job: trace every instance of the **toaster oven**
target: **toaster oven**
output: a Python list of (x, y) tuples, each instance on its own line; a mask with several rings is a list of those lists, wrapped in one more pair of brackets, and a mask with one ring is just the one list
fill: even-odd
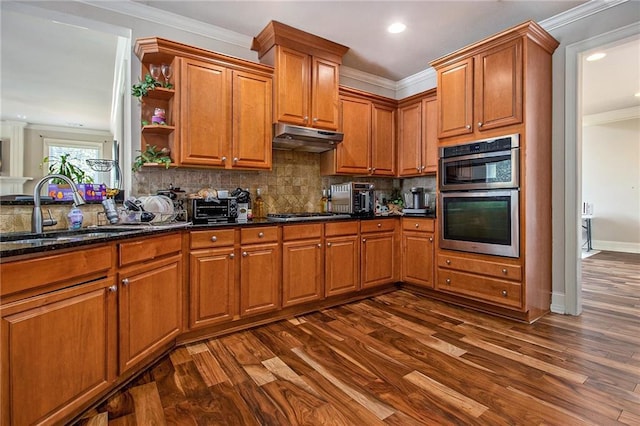
[(208, 200), (204, 199), (190, 199), (188, 205), (188, 215), (193, 224), (235, 223), (238, 216), (238, 203), (235, 197)]
[(375, 212), (375, 206), (374, 185), (370, 183), (360, 182), (346, 182), (348, 183), (336, 184), (331, 185), (331, 206), (330, 211), (333, 213), (347, 213), (353, 216), (373, 216)]

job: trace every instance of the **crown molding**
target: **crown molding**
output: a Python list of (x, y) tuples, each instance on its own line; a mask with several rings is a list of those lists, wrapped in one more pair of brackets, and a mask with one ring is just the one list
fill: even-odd
[(356, 80), (379, 87), (389, 90), (395, 91), (397, 87), (397, 82), (389, 79), (372, 74), (352, 68), (347, 66), (341, 65), (340, 68), (340, 76)]
[(579, 20), (626, 2), (630, 0), (592, 0), (539, 22), (540, 26), (549, 32), (558, 28), (562, 27)]
[(30, 130), (46, 132), (57, 132), (73, 134), (79, 134), (95, 136), (105, 138), (109, 140), (113, 140), (113, 135), (108, 131), (92, 129), (88, 129), (77, 127), (68, 127), (52, 125), (32, 123), (27, 123), (24, 130)]
[(173, 13), (164, 11), (139, 3), (131, 1), (119, 1), (113, 2), (107, 1), (85, 0), (76, 0), (79, 2), (98, 8), (129, 16), (189, 32), (248, 49), (250, 49), (253, 41), (253, 37), (242, 34), (220, 27)]
[(606, 124), (622, 121), (636, 119), (640, 119), (640, 106), (633, 107), (605, 112), (596, 114), (587, 115), (583, 116), (582, 121), (583, 126), (590, 126)]

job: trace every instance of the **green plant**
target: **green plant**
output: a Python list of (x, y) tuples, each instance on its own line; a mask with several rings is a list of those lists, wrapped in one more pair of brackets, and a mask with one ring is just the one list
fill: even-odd
[(162, 83), (153, 78), (150, 74), (146, 74), (145, 78), (141, 81), (132, 85), (132, 95), (136, 97), (140, 100), (142, 97), (147, 96), (150, 90), (155, 90), (156, 87), (162, 86)]
[[(42, 162), (40, 165), (41, 169), (45, 163), (48, 163), (48, 170), (49, 174), (60, 174), (65, 176), (77, 183), (93, 183), (93, 178), (73, 162), (74, 158), (69, 158), (71, 154), (63, 154), (58, 158), (53, 158), (48, 156), (43, 158)], [(60, 179), (53, 179), (51, 183), (58, 184), (66, 184), (66, 182)]]
[(170, 151), (168, 148), (159, 149), (155, 146), (151, 146), (147, 144), (144, 151), (139, 150), (140, 154), (134, 160), (132, 167), (132, 171), (136, 172), (146, 163), (153, 163), (164, 164), (166, 169), (168, 169), (171, 163), (171, 159), (169, 155)]

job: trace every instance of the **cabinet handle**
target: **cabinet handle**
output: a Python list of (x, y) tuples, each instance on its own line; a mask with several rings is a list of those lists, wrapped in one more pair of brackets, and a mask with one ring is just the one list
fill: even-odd
[(447, 265), (450, 265), (451, 263), (452, 262), (448, 259), (445, 260), (447, 261), (445, 261)]
[(482, 122), (478, 122), (478, 126), (480, 129), (483, 125), (483, 123)]
[(501, 294), (502, 294), (503, 297), (507, 297), (508, 293), (507, 290), (502, 290)]
[(375, 166), (374, 168), (371, 169), (374, 173), (376, 170)]
[(109, 292), (116, 292), (117, 290), (117, 286), (115, 285), (111, 285), (113, 286), (109, 286), (108, 289)]
[(447, 278), (445, 281), (447, 285), (451, 284), (451, 279)]
[(315, 116), (313, 119), (313, 122), (317, 122), (318, 120), (317, 116), (316, 118)]
[(242, 254), (243, 257), (247, 257), (248, 255), (248, 254), (245, 250)]
[(212, 236), (211, 239), (212, 242), (216, 242), (217, 241), (217, 237), (216, 236)]
[(123, 278), (125, 279), (121, 279), (123, 280), (121, 281), (124, 286), (125, 286), (129, 284), (129, 279), (127, 278)]
[(502, 269), (502, 273), (505, 275), (506, 275), (508, 271), (507, 271), (506, 267), (505, 269)]
[(381, 228), (381, 223), (378, 223), (377, 226), (379, 228)]
[(263, 232), (259, 232), (258, 235), (259, 238), (263, 238), (264, 237), (264, 233)]
[(235, 258), (235, 254), (233, 253), (232, 252), (229, 256), (230, 259), (234, 259)]
[(327, 246), (330, 247), (332, 246), (332, 243), (328, 242), (330, 243), (327, 243)]
[(366, 238), (363, 238), (362, 241), (364, 243), (366, 243), (367, 239), (366, 241)]
[(420, 172), (421, 170), (419, 165), (418, 167), (416, 167), (417, 172)]
[(222, 158), (221, 156), (221, 161), (224, 162), (226, 162), (227, 158), (228, 157), (224, 156)]
[(234, 164), (238, 162), (238, 158), (236, 157), (234, 157), (232, 161), (233, 161)]
[(466, 127), (465, 125), (466, 129), (471, 129), (471, 125), (466, 125)]
[(308, 122), (309, 117), (308, 116), (304, 116), (303, 120), (304, 122)]
[(415, 225), (415, 228), (419, 228), (419, 224), (417, 222)]
[(429, 242), (433, 242), (433, 237), (429, 237)]
[(371, 172), (373, 169), (370, 167), (368, 167), (368, 171)]

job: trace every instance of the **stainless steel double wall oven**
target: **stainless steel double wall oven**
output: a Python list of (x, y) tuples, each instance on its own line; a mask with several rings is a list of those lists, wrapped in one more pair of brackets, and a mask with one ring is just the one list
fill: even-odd
[(508, 257), (519, 257), (519, 167), (520, 161), (519, 134), (511, 134), (503, 137), (481, 140), (465, 144), (440, 148), (439, 194), (440, 248)]

